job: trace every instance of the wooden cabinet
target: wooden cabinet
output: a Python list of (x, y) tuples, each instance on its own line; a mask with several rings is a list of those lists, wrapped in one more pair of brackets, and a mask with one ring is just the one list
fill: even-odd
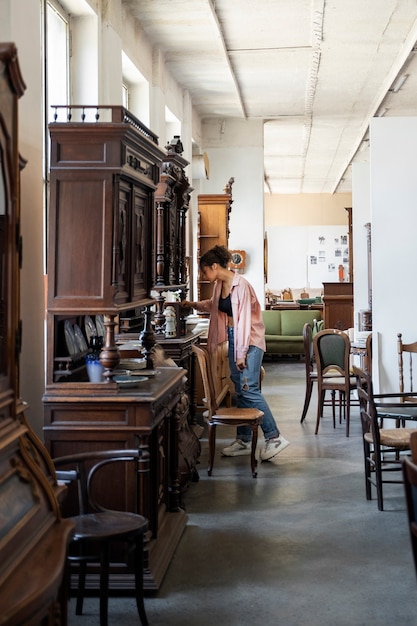
[(323, 283), (323, 300), (324, 328), (335, 328), (341, 330), (345, 330), (353, 327), (353, 282), (340, 282), (338, 283)]
[[(228, 247), (229, 233), (229, 218), (232, 206), (232, 186), (235, 179), (231, 178), (225, 188), (223, 194), (206, 194), (198, 196), (198, 262), (205, 253), (215, 245), (222, 245)], [(197, 282), (198, 288), (198, 300), (210, 299), (212, 294), (212, 285), (207, 281), (202, 280), (200, 276)]]
[(12, 44), (0, 44), (0, 312), (0, 554), (0, 624), (40, 624), (50, 626), (65, 623), (67, 613), (65, 587), (63, 581), (67, 549), (74, 523), (62, 519), (59, 506), (62, 490), (57, 484), (53, 467), (44, 447), (25, 421), (23, 401), (19, 397), (19, 358), (21, 338), (19, 273), (22, 248), (20, 229), (20, 172), (26, 163), (18, 151), (18, 100), (26, 89), (19, 68), (16, 47)]
[[(129, 475), (110, 474), (98, 498), (109, 507), (137, 512), (149, 519), (149, 531), (145, 548), (145, 589), (158, 589), (186, 524), (187, 517), (181, 506), (181, 473), (179, 459), (179, 439), (182, 427), (188, 416), (188, 396), (184, 391), (183, 381), (184, 369), (174, 368), (158, 368), (159, 374), (151, 377), (137, 388), (122, 390), (113, 389), (113, 383), (94, 385), (88, 393), (80, 384), (68, 383), (62, 385), (63, 389), (49, 388), (44, 396), (45, 412), (45, 442), (53, 457), (79, 452), (107, 449), (138, 449), (142, 451), (139, 481)], [(114, 590), (134, 590), (134, 569), (128, 555), (121, 551), (113, 554), (111, 562), (110, 588)], [(89, 571), (88, 586), (98, 590), (99, 580), (97, 569), (92, 566)]]
[[(106, 315), (106, 337), (102, 360), (109, 372), (118, 363), (118, 355), (114, 345), (115, 320), (118, 316), (136, 312), (151, 304), (150, 293), (153, 281), (152, 260), (152, 246), (154, 230), (154, 193), (158, 184), (164, 152), (158, 147), (156, 136), (131, 115), (122, 107), (109, 107), (112, 118), (112, 122), (55, 122), (50, 124), (51, 146), (50, 199), (48, 222), (48, 245), (47, 344), (47, 384), (53, 384), (56, 367), (55, 358), (65, 356), (65, 342), (59, 340), (62, 336), (61, 319), (68, 317), (83, 330), (84, 316)], [(71, 358), (67, 364), (69, 371), (77, 369), (80, 354), (66, 354)]]

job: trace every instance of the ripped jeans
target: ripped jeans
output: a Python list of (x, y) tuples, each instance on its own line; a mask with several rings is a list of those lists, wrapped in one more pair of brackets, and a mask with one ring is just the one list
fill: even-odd
[[(235, 387), (236, 395), (236, 406), (242, 408), (256, 408), (264, 412), (263, 421), (261, 427), (263, 431), (265, 439), (271, 439), (279, 436), (279, 430), (271, 411), (259, 388), (260, 374), (260, 370), (264, 353), (258, 346), (250, 346), (247, 354), (246, 363), (246, 367), (243, 371), (239, 371), (236, 365), (234, 353), (234, 327), (228, 327), (228, 358), (231, 377)], [(251, 428), (248, 426), (242, 426), (237, 428), (237, 438), (245, 442), (251, 441)]]

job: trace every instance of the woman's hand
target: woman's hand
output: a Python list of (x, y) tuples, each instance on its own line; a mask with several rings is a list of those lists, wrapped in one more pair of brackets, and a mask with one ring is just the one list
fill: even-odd
[(182, 308), (196, 308), (196, 302), (188, 301), (189, 300), (184, 300), (180, 302), (181, 309)]
[(246, 360), (244, 359), (238, 359), (236, 362), (237, 369), (240, 371), (243, 371), (246, 367)]

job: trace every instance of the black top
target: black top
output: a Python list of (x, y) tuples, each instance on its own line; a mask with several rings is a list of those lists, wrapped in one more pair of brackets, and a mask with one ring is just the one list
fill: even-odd
[(230, 294), (225, 298), (223, 298), (220, 296), (219, 300), (218, 309), (223, 312), (227, 314), (230, 317), (232, 317), (232, 308)]

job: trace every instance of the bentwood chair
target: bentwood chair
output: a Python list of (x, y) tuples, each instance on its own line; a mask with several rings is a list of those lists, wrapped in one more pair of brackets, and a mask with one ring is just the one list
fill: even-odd
[[(346, 436), (349, 437), (350, 423), (350, 409), (351, 403), (350, 394), (356, 387), (356, 378), (350, 375), (350, 340), (346, 333), (331, 329), (326, 329), (316, 334), (313, 340), (314, 353), (317, 370), (318, 398), (317, 415), (315, 434), (317, 434), (323, 413), (325, 394), (328, 391), (334, 392), (338, 391), (341, 395), (339, 406), (339, 422), (341, 422), (342, 408), (346, 424)], [(333, 426), (335, 429), (335, 403), (333, 402), (332, 410), (333, 416)]]
[(314, 360), (313, 337), (313, 331), (312, 327), (309, 323), (305, 323), (303, 327), (303, 342), (305, 359), (306, 377), (306, 389), (303, 409), (300, 422), (303, 423), (308, 411), (312, 393), (313, 383), (317, 381), (317, 373)]
[(411, 457), (408, 456), (403, 459), (403, 472), (404, 486), (407, 510), (408, 522), (412, 550), (415, 569), (417, 576), (417, 432), (411, 434), (410, 439)]
[[(383, 492), (383, 485), (388, 483), (393, 484), (403, 483), (402, 477), (392, 478), (395, 472), (401, 471), (402, 465), (402, 459), (401, 454), (410, 450), (410, 438), (413, 433), (417, 433), (417, 428), (396, 428), (395, 424), (397, 417), (396, 413), (388, 414), (389, 406), (385, 406), (383, 412), (379, 413), (375, 400), (371, 375), (360, 368), (354, 366), (353, 370), (356, 378), (362, 426), (366, 493), (367, 501), (372, 499), (372, 486), (376, 487), (378, 509), (382, 511), (384, 507)], [(389, 419), (394, 420), (393, 427), (382, 428), (383, 422)], [(383, 399), (383, 394), (378, 394), (379, 399)], [(391, 396), (387, 394), (389, 400)]]
[[(120, 477), (126, 476), (129, 469), (138, 476), (138, 463), (141, 453), (137, 450), (112, 450), (80, 453), (53, 459), (56, 470), (57, 479), (68, 484), (68, 507), (71, 520), (76, 524), (68, 558), (70, 568), (78, 565), (78, 583), (76, 605), (76, 615), (82, 615), (87, 570), (97, 563), (99, 568), (100, 626), (107, 626), (108, 620), (109, 574), (110, 548), (113, 543), (118, 542), (126, 544), (127, 549), (126, 556), (131, 551), (135, 580), (135, 595), (137, 608), (142, 625), (146, 626), (148, 622), (144, 607), (143, 584), (143, 554), (144, 536), (148, 528), (148, 521), (138, 513), (107, 509), (97, 502), (97, 484), (105, 484), (106, 471), (116, 472), (115, 463), (125, 463)], [(127, 462), (133, 466), (128, 469)], [(77, 515), (73, 510), (76, 506)]]
[[(303, 409), (300, 421), (300, 423), (303, 423), (307, 415), (310, 403), (314, 383), (317, 383), (317, 371), (315, 363), (313, 343), (313, 338), (314, 330), (310, 323), (306, 323), (303, 327), (303, 343), (305, 360), (306, 378), (306, 389)], [(324, 401), (324, 405), (329, 404), (333, 406), (335, 402), (335, 392), (331, 391), (331, 401)]]
[(256, 450), (258, 435), (258, 429), (262, 421), (264, 413), (258, 409), (250, 408), (220, 407), (216, 401), (216, 397), (214, 391), (214, 386), (211, 371), (208, 352), (204, 347), (193, 345), (192, 349), (197, 359), (203, 384), (204, 394), (203, 402), (206, 408), (204, 415), (208, 425), (209, 455), (208, 475), (211, 476), (214, 462), (216, 434), (216, 427), (220, 425), (237, 427), (240, 426), (250, 426), (252, 432), (251, 455), (250, 459), (252, 475), (255, 479), (257, 475), (256, 466), (257, 468)]

